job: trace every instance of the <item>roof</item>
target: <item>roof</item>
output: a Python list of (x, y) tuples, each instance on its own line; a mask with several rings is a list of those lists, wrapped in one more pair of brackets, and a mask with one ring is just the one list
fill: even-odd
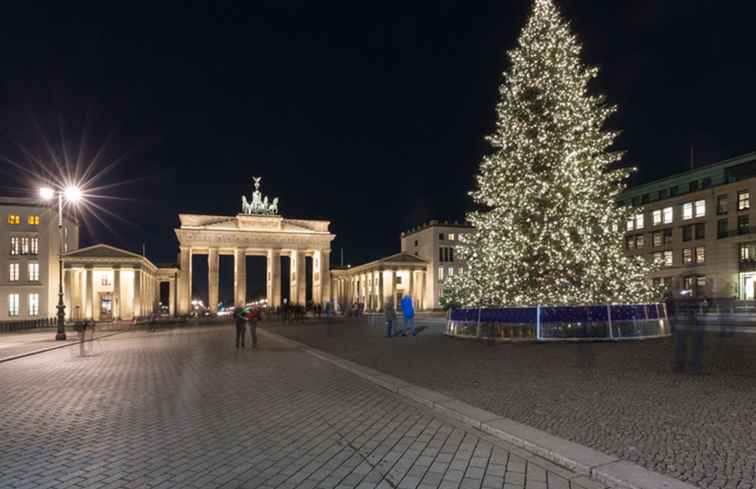
[(400, 267), (409, 267), (418, 268), (427, 266), (428, 262), (427, 261), (416, 256), (405, 253), (397, 253), (397, 254), (375, 260), (370, 262), (346, 269), (334, 269), (331, 271), (339, 271), (348, 274), (372, 269), (376, 269)]
[(68, 261), (79, 261), (98, 263), (106, 263), (110, 262), (117, 263), (131, 262), (132, 263), (139, 262), (144, 264), (151, 268), (156, 270), (157, 268), (151, 261), (142, 255), (102, 243), (74, 250), (64, 255), (64, 258)]
[(470, 229), (473, 227), (468, 223), (460, 223), (456, 221), (452, 222), (444, 221), (432, 220), (427, 223), (422, 224), (418, 226), (414, 227), (407, 231), (401, 233), (401, 237), (405, 237), (427, 229), (436, 227), (453, 228)]

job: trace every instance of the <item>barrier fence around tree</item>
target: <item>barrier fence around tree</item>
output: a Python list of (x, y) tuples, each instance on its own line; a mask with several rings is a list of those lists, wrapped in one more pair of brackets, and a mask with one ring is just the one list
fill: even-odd
[(483, 339), (498, 341), (543, 341), (607, 340), (611, 341), (644, 339), (669, 336), (671, 332), (665, 303), (656, 304), (561, 306), (548, 306), (496, 308), (453, 309), (449, 313), (445, 334), (456, 337)]

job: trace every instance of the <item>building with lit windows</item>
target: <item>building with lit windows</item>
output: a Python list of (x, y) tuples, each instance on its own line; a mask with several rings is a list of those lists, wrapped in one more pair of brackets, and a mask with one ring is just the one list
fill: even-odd
[(470, 225), (435, 221), (412, 229), (401, 234), (401, 253), (353, 267), (331, 269), (333, 295), (342, 308), (347, 308), (356, 303), (364, 305), (366, 310), (380, 311), (388, 300), (398, 307), (400, 298), (405, 294), (411, 296), (417, 310), (432, 310), (441, 308), (439, 301), (443, 288), (443, 280), (447, 277), (464, 272), (464, 264), (459, 258), (456, 248), (461, 235), (470, 231)]
[(662, 263), (662, 268), (651, 275), (650, 280), (666, 285), (673, 297), (725, 298), (756, 299), (756, 237), (752, 204), (752, 196), (756, 196), (756, 153), (751, 153), (630, 188), (618, 197), (618, 204), (639, 209), (638, 213), (625, 223), (625, 247), (627, 253), (657, 260)]
[[(42, 200), (31, 198), (16, 198), (0, 197), (0, 239), (5, 245), (5, 251), (0, 254), (0, 321), (11, 321), (55, 317), (58, 297), (58, 255), (60, 243), (56, 207), (51, 208)], [(67, 252), (79, 248), (79, 227), (76, 221), (64, 215), (64, 238), (63, 249)]]

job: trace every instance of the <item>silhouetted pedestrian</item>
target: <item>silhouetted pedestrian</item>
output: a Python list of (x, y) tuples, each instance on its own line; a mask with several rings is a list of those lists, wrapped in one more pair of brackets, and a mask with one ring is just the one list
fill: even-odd
[(394, 322), (396, 319), (396, 314), (395, 309), (392, 302), (387, 302), (384, 307), (384, 315), (386, 323), (386, 337), (392, 337), (394, 332)]
[(244, 316), (244, 308), (241, 304), (234, 309), (234, 315), (236, 330), (236, 348), (245, 347), (246, 327), (247, 321)]

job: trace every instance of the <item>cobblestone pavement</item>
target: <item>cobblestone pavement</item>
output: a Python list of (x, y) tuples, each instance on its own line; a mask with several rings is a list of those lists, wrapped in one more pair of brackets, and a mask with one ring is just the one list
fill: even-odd
[(92, 343), (83, 357), (75, 346), (0, 364), (0, 488), (144, 488), (401, 488), (578, 488), (591, 489), (602, 486), (447, 419), (308, 354), (267, 339), (258, 350), (232, 348), (233, 334), (230, 327), (184, 329), (158, 333), (126, 333)]
[(368, 326), (366, 321), (335, 321), (329, 324), (307, 324), (300, 326), (273, 326), (272, 330), (296, 340), (496, 413), (550, 433), (639, 464), (649, 469), (707, 488), (745, 489), (756, 485), (756, 335), (742, 335), (729, 339), (707, 334), (704, 361), (705, 375), (676, 374), (672, 371), (673, 339), (620, 343), (546, 344), (486, 344), (423, 333), (414, 338), (383, 338), (380, 325)]

